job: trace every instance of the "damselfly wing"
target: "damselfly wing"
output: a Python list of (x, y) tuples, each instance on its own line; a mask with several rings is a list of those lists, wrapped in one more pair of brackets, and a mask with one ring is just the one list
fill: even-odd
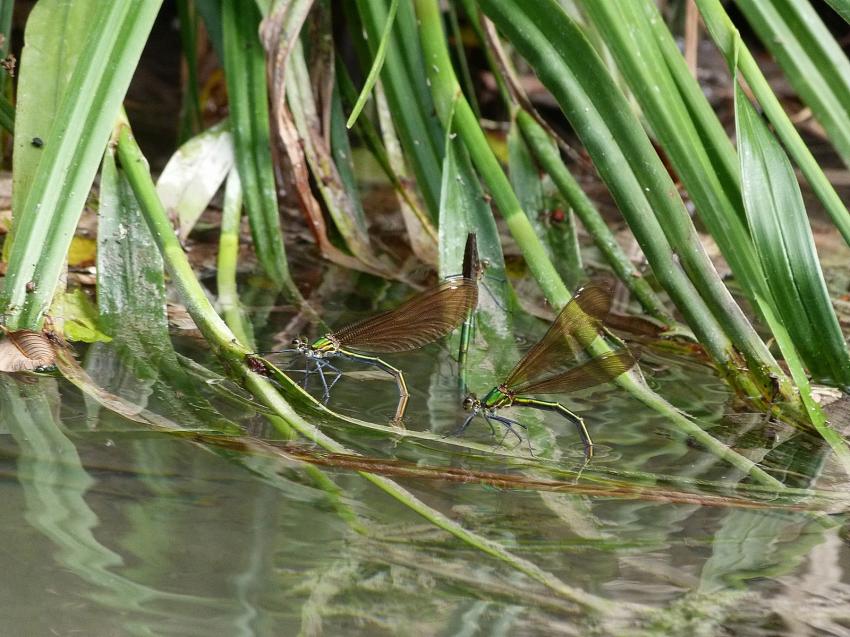
[(582, 349), (582, 342), (588, 342), (602, 330), (602, 322), (611, 310), (611, 292), (601, 284), (593, 283), (578, 290), (556, 318), (542, 339), (533, 346), (515, 366), (503, 384), (512, 391), (527, 386), (543, 374), (550, 376), (570, 365)]
[(400, 352), (415, 350), (441, 338), (457, 327), (477, 304), (477, 282), (464, 276), (442, 282), (437, 286), (421, 293), (396, 308), (345, 327), (331, 334), (329, 338), (335, 339), (341, 347), (377, 353)]

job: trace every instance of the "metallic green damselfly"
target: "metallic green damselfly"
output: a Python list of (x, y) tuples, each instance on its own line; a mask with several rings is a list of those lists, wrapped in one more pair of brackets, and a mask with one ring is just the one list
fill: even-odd
[[(477, 280), (462, 275), (447, 279), (438, 285), (415, 296), (398, 307), (326, 334), (311, 342), (301, 337), (292, 340), (293, 350), (306, 356), (308, 364), (305, 370), (304, 386), (310, 373), (318, 373), (323, 386), (323, 399), (327, 402), (331, 390), (341, 376), (341, 371), (328, 360), (338, 357), (374, 366), (393, 376), (398, 386), (399, 398), (394, 421), (401, 424), (410, 395), (402, 372), (373, 354), (403, 352), (418, 349), (447, 335), (474, 312), (478, 300)], [(326, 369), (336, 375), (330, 383), (325, 375)], [(467, 248), (476, 244), (474, 240), (467, 242)], [(315, 370), (308, 370), (311, 360), (315, 366)], [(464, 255), (465, 262), (471, 257)]]
[(619, 349), (596, 356), (576, 365), (576, 358), (584, 345), (601, 333), (603, 321), (610, 311), (611, 303), (610, 291), (598, 284), (592, 284), (579, 289), (560, 313), (542, 339), (532, 347), (515, 366), (503, 383), (492, 389), (480, 400), (473, 394), (468, 394), (463, 401), (464, 408), (471, 412), (455, 433), (459, 435), (467, 428), (474, 417), (480, 414), (495, 432), (491, 420), (506, 426), (506, 434), (512, 432), (519, 438), (512, 425), (524, 426), (518, 422), (500, 415), (496, 411), (509, 407), (528, 407), (558, 413), (574, 424), (584, 445), (586, 458), (592, 456), (593, 444), (583, 420), (560, 403), (531, 398), (536, 394), (557, 394), (577, 391), (610, 381), (629, 370), (636, 363), (633, 355), (626, 349)]

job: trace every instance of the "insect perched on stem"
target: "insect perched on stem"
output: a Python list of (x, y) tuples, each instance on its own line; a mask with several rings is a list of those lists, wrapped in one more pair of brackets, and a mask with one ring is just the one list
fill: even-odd
[[(393, 376), (398, 386), (399, 398), (394, 421), (400, 423), (404, 415), (409, 394), (402, 372), (371, 353), (390, 353), (410, 351), (418, 349), (447, 335), (466, 319), (476, 306), (478, 295), (476, 279), (463, 276), (450, 278), (412, 298), (398, 307), (324, 335), (311, 342), (299, 337), (292, 341), (293, 350), (307, 356), (308, 366), (311, 361), (315, 364), (315, 370), (305, 370), (304, 386), (310, 373), (317, 373), (322, 383), (324, 400), (328, 400), (331, 390), (341, 376), (341, 371), (328, 360), (338, 357), (374, 366)], [(468, 251), (475, 248), (475, 234), (469, 234), (464, 261), (470, 259)], [(327, 369), (336, 376), (329, 382), (325, 375)]]
[(491, 419), (506, 426), (506, 434), (510, 432), (519, 437), (512, 425), (524, 426), (518, 422), (497, 414), (498, 410), (510, 407), (529, 407), (541, 410), (557, 412), (575, 425), (584, 445), (586, 458), (591, 458), (593, 445), (583, 420), (560, 403), (540, 400), (529, 397), (536, 394), (555, 394), (577, 391), (610, 381), (629, 370), (636, 363), (633, 355), (624, 348), (599, 355), (577, 365), (569, 366), (575, 359), (577, 353), (601, 331), (603, 320), (610, 311), (611, 303), (610, 293), (598, 284), (592, 284), (579, 289), (560, 313), (542, 339), (532, 347), (515, 366), (503, 383), (492, 389), (480, 400), (473, 394), (468, 394), (463, 401), (464, 409), (471, 412), (454, 434), (459, 435), (467, 428), (474, 417), (480, 413), (495, 433)]

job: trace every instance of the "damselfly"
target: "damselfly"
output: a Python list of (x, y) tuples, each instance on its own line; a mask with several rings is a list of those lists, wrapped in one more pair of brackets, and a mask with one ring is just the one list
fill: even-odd
[[(299, 337), (292, 341), (293, 349), (307, 357), (307, 361), (315, 364), (315, 370), (306, 369), (305, 374), (318, 373), (323, 387), (323, 398), (327, 400), (333, 387), (341, 376), (341, 371), (328, 360), (338, 357), (374, 366), (393, 376), (398, 386), (399, 400), (394, 420), (401, 423), (409, 398), (409, 394), (402, 371), (373, 354), (403, 352), (418, 349), (447, 335), (469, 316), (476, 306), (478, 296), (476, 279), (463, 276), (450, 278), (412, 298), (398, 307), (324, 335), (311, 342)], [(464, 259), (465, 264), (474, 257), (470, 256), (469, 249), (475, 250), (475, 234), (470, 234)], [(330, 383), (326, 377), (326, 369), (336, 375)]]
[(500, 415), (496, 411), (509, 407), (527, 407), (559, 413), (577, 427), (588, 458), (592, 456), (592, 442), (583, 420), (560, 403), (540, 400), (529, 396), (539, 394), (557, 394), (577, 391), (610, 381), (629, 370), (636, 363), (633, 355), (626, 349), (619, 349), (596, 356), (575, 366), (576, 355), (602, 330), (602, 321), (610, 311), (611, 303), (610, 293), (597, 283), (580, 288), (560, 313), (542, 339), (532, 347), (515, 366), (503, 383), (492, 389), (480, 400), (473, 394), (468, 394), (463, 401), (464, 408), (471, 412), (455, 433), (462, 433), (476, 415), (481, 414), (493, 430), (492, 421), (499, 422), (518, 437), (513, 425), (523, 426), (518, 422)]

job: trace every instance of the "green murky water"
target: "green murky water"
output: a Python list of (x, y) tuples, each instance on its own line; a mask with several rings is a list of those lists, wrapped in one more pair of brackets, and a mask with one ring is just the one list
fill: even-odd
[[(821, 490), (788, 498), (750, 488), (752, 481), (681, 435), (659, 416), (610, 385), (569, 398), (568, 404), (587, 419), (598, 453), (578, 480), (569, 471), (582, 470), (581, 448), (573, 429), (554, 415), (527, 418), (539, 459), (525, 467), (483, 453), (459, 452), (439, 443), (396, 438), (337, 424), (325, 431), (362, 455), (429, 466), (563, 481), (561, 489), (506, 488), (481, 479), (455, 480), (446, 475), (393, 478), (434, 509), (539, 566), (568, 585), (615, 605), (595, 616), (537, 582), (438, 529), (367, 482), (349, 466), (338, 466), (305, 444), (289, 459), (259, 455), (156, 431), (108, 411), (59, 378), (0, 378), (0, 528), (3, 566), (0, 599), (4, 626), (25, 627), (31, 635), (483, 635), (622, 634), (639, 630), (657, 634), (785, 635), (850, 634), (850, 555), (843, 526), (846, 484), (822, 445), (755, 414), (731, 414), (730, 395), (705, 366), (649, 350), (640, 361), (646, 376), (661, 395), (711, 426), (712, 434), (764, 466), (789, 486)], [(276, 435), (262, 416), (222, 395), (220, 386), (190, 377), (197, 394), (180, 388), (186, 379), (172, 369), (157, 374), (132, 362), (118, 346), (101, 344), (78, 350), (79, 362), (100, 385), (188, 429), (207, 430), (224, 418), (263, 438)], [(404, 369), (412, 392), (408, 428), (445, 434), (462, 419), (453, 359), (446, 345), (434, 345), (408, 356), (387, 357)], [(366, 420), (385, 423), (395, 409), (395, 384), (381, 377), (355, 374), (341, 379), (328, 406)], [(354, 294), (327, 310), (330, 323), (369, 304)], [(215, 364), (190, 338), (177, 338), (181, 352), (214, 369)], [(468, 432), (469, 439), (492, 445), (487, 426), (479, 422)], [(591, 496), (570, 487), (591, 484), (608, 491)], [(272, 311), (266, 324), (282, 325), (291, 315)], [(261, 337), (271, 347), (273, 328), (265, 327)], [(322, 466), (302, 460), (312, 455)]]

